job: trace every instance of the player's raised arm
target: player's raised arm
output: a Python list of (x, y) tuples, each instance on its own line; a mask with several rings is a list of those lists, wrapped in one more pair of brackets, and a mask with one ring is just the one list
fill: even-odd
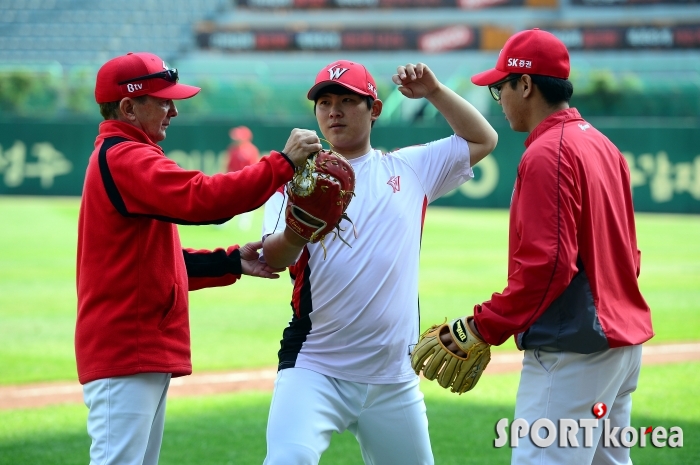
[(404, 66), (399, 66), (392, 79), (395, 84), (399, 85), (398, 90), (406, 97), (415, 99), (420, 98), (426, 98), (444, 117), (456, 134), (467, 141), (470, 149), (470, 158), (472, 166), (476, 164), (494, 149), (498, 140), (498, 136), (495, 130), (474, 106), (439, 81), (427, 65), (421, 63), (413, 64), (409, 63)]

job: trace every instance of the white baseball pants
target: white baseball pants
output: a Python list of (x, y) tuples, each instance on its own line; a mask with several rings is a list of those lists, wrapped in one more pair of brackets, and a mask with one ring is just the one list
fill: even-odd
[(267, 455), (264, 465), (318, 465), (322, 453), (328, 448), (333, 432), (351, 431), (359, 442), (364, 463), (368, 465), (430, 465), (434, 463), (429, 439), (427, 415), (418, 377), (409, 382), (397, 384), (368, 384), (345, 381), (330, 377), (302, 368), (286, 368), (278, 373), (270, 408), (267, 430)]
[[(598, 421), (598, 427), (593, 429), (592, 447), (584, 447), (584, 430), (580, 428), (576, 437), (580, 447), (558, 447), (558, 440), (549, 447), (540, 448), (527, 437), (520, 439), (518, 447), (513, 449), (511, 463), (519, 465), (631, 465), (629, 449), (624, 447), (605, 447), (601, 438), (604, 428), (604, 419), (609, 419), (612, 427), (630, 427), (631, 415), (631, 393), (636, 389), (640, 370), (642, 347), (638, 345), (606, 350), (591, 354), (580, 354), (568, 352), (548, 352), (537, 350), (525, 351), (515, 410), (515, 419), (524, 418), (531, 426), (536, 419), (547, 418), (557, 425), (559, 419), (593, 419), (592, 406), (600, 401), (607, 405), (607, 414)], [(539, 437), (546, 437), (547, 431), (543, 430)]]
[(90, 465), (157, 465), (159, 458), (164, 426), (166, 400), (171, 374), (161, 373), (143, 373), (130, 376), (116, 377), (97, 380), (87, 383), (83, 387), (84, 401), (89, 410), (87, 422), (87, 428), (92, 441), (90, 449)]

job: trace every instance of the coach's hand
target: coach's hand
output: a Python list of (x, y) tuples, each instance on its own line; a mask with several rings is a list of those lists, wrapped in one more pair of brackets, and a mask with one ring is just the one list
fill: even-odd
[(322, 149), (321, 141), (314, 130), (294, 128), (291, 132), (283, 151), (296, 167), (301, 167), (305, 166), (307, 158), (312, 154), (318, 152)]
[(274, 279), (279, 278), (279, 272), (285, 271), (285, 268), (274, 268), (259, 260), (259, 251), (262, 247), (262, 241), (248, 243), (240, 248), (239, 250), (241, 261), (242, 274), (259, 277)]

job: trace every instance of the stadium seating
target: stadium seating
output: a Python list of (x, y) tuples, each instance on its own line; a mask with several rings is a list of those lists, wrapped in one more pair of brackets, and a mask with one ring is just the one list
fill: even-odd
[(98, 0), (0, 0), (0, 63), (7, 64), (12, 63), (56, 61), (65, 66), (93, 64), (130, 51), (150, 50), (171, 61), (195, 44), (191, 30), (192, 24), (211, 17), (230, 5), (227, 0), (123, 0), (116, 1)]
[[(470, 75), (492, 65), (503, 42), (515, 31), (538, 26), (556, 33), (571, 49), (576, 96), (591, 96), (590, 107), (601, 114), (619, 116), (646, 114), (660, 116), (697, 116), (700, 112), (700, 6), (699, 0), (646, 0), (642, 6), (632, 0), (155, 0), (0, 0), (0, 73), (14, 69), (29, 70), (57, 89), (28, 98), (23, 107), (26, 115), (52, 104), (51, 114), (87, 107), (97, 67), (109, 58), (130, 51), (151, 50), (179, 68), (182, 79), (205, 88), (198, 98), (182, 104), (187, 114), (199, 117), (228, 118), (235, 114), (265, 121), (310, 119), (311, 107), (304, 94), (318, 69), (338, 57), (362, 62), (374, 73), (385, 106), (382, 122), (419, 122), (440, 118), (429, 106), (399, 98), (390, 79), (398, 63), (426, 61), (442, 80), (476, 104), (486, 114), (501, 112), (487, 96), (468, 81)], [(352, 40), (344, 43), (342, 33), (359, 30)], [(394, 41), (403, 32), (409, 41), (398, 45)], [(210, 40), (213, 34), (220, 34), (220, 42)], [(384, 32), (390, 33), (386, 42), (381, 42)], [(67, 104), (65, 94), (74, 96)], [(604, 105), (606, 98), (616, 105)], [(421, 42), (426, 33), (430, 41)]]

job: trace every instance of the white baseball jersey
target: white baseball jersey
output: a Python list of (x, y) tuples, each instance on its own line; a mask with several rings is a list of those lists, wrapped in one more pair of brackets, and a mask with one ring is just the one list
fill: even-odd
[[(351, 247), (331, 235), (325, 237), (326, 259), (321, 243), (307, 244), (298, 260), (290, 269), (294, 282), (292, 301), (294, 316), (284, 332), (279, 355), (279, 369), (295, 366), (312, 370), (338, 379), (369, 384), (405, 383), (416, 376), (410, 365), (409, 346), (417, 342), (419, 334), (419, 314), (418, 293), (419, 255), (424, 217), (428, 204), (473, 177), (467, 141), (455, 135), (428, 144), (408, 147), (385, 154), (373, 149), (361, 157), (350, 160), (356, 175), (355, 194), (346, 212), (355, 225), (357, 236), (353, 234), (353, 225), (346, 221), (341, 223), (343, 237)], [(285, 193), (277, 192), (265, 205), (263, 237), (284, 230)]]

